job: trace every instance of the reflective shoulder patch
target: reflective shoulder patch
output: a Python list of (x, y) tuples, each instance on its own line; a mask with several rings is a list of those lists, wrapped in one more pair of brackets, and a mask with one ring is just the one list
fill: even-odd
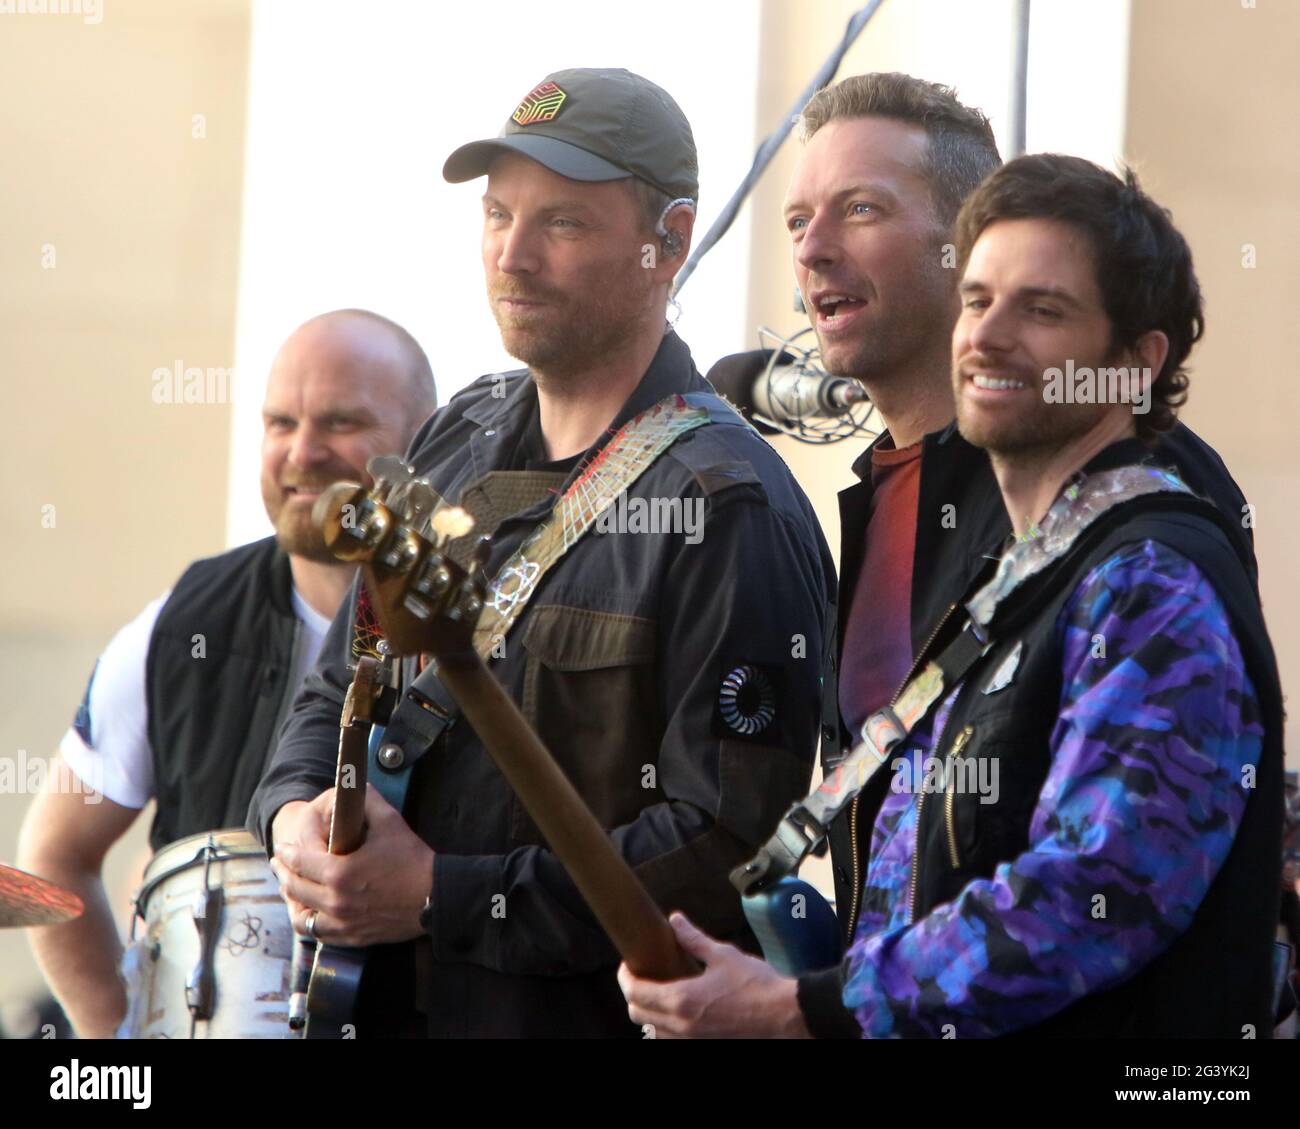
[(722, 727), (734, 735), (747, 738), (754, 738), (770, 730), (777, 715), (778, 696), (774, 678), (768, 669), (752, 663), (742, 663), (731, 668), (723, 676), (717, 693), (716, 716)]
[(1012, 683), (1021, 660), (1023, 649), (1023, 641), (1018, 641), (1013, 649), (999, 665), (989, 680), (983, 691), (984, 695), (990, 695), (1003, 689)]

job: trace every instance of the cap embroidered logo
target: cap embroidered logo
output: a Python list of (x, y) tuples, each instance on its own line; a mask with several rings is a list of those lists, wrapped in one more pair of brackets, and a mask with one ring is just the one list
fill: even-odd
[(526, 95), (512, 115), (512, 120), (521, 126), (553, 120), (559, 112), (567, 96), (565, 91), (553, 82), (544, 82), (536, 87)]

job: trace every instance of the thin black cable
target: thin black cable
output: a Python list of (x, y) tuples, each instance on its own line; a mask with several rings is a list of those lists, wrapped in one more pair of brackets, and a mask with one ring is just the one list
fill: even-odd
[(849, 18), (843, 38), (796, 101), (780, 125), (765, 138), (757, 150), (749, 171), (720, 214), (674, 280), (674, 296), (678, 293), (704, 256), (730, 228), (743, 203), (789, 133), (806, 103), (833, 79), (845, 54), (884, 0), (873, 0)]

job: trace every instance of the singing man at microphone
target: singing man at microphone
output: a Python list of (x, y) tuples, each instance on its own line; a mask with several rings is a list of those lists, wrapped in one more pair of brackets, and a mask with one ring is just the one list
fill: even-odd
[[(823, 677), (822, 764), (828, 775), (843, 760), (868, 715), (892, 699), (936, 624), (1012, 530), (987, 454), (962, 438), (955, 425), (950, 342), (961, 307), (952, 247), (954, 223), (964, 199), (1001, 164), (991, 127), (981, 111), (962, 104), (950, 88), (901, 74), (879, 73), (851, 77), (814, 95), (802, 113), (805, 146), (788, 189), (784, 209), (796, 278), (829, 374), (861, 381), (887, 427), (852, 466), (861, 481), (841, 493), (840, 599), (834, 661)], [(846, 1003), (843, 966), (793, 979), (778, 976), (767, 964), (711, 939), (681, 915), (672, 920), (683, 946), (707, 966), (704, 975), (666, 990), (619, 971), (633, 1020), (655, 1025), (658, 1036), (746, 1035), (860, 1037), (863, 1033)], [(846, 950), (861, 917), (873, 835), (871, 806), (856, 801), (829, 828), (837, 911)], [(1155, 442), (1154, 461), (1176, 467), (1194, 492), (1210, 497), (1238, 527), (1245, 502), (1217, 455), (1183, 425), (1176, 424)], [(1255, 567), (1250, 532), (1239, 529), (1233, 546), (1253, 582)], [(768, 359), (754, 355), (751, 376), (757, 381)], [(732, 366), (728, 382), (733, 394), (745, 381)]]

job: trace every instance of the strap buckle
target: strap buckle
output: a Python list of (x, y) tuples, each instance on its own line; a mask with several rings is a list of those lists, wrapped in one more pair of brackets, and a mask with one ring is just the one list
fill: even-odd
[(807, 808), (804, 801), (799, 801), (790, 808), (767, 843), (748, 861), (732, 871), (729, 878), (733, 886), (743, 895), (753, 894), (796, 872), (804, 859), (810, 854), (823, 855), (827, 849), (827, 829)]

